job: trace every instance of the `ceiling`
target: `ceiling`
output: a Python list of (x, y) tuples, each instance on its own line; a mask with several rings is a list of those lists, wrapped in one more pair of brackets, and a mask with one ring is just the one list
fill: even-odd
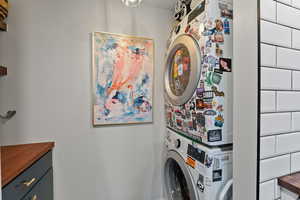
[(156, 7), (167, 9), (173, 9), (174, 6), (177, 0), (142, 0), (145, 2), (143, 3), (149, 4)]

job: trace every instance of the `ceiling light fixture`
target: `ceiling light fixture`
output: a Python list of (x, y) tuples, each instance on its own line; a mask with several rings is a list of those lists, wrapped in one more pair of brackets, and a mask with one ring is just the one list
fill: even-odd
[(122, 1), (126, 6), (131, 7), (138, 7), (142, 1), (143, 0), (122, 0)]

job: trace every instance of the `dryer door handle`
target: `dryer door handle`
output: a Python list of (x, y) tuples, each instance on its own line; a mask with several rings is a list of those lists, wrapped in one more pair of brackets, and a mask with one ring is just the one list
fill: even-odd
[(231, 187), (232, 187), (233, 183), (233, 179), (230, 179), (225, 185), (221, 192), (220, 191), (219, 200), (225, 200), (226, 195)]

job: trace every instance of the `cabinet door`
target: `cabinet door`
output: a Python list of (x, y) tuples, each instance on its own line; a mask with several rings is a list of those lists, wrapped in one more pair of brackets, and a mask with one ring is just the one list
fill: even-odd
[(3, 188), (3, 195), (2, 193), (3, 200), (19, 200), (23, 198), (29, 191), (33, 189), (38, 182), (46, 173), (51, 167), (52, 169), (52, 152), (50, 151), (37, 161), (30, 167), (23, 172), (18, 176), (11, 182)]
[(22, 199), (24, 200), (53, 200), (53, 169), (51, 168), (46, 174), (27, 195)]

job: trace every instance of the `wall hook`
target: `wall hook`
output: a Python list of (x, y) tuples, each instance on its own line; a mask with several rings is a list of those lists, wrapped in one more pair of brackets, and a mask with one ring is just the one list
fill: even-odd
[(8, 120), (12, 118), (16, 113), (16, 112), (14, 109), (13, 111), (9, 111), (4, 115), (0, 115), (0, 118), (4, 120)]

